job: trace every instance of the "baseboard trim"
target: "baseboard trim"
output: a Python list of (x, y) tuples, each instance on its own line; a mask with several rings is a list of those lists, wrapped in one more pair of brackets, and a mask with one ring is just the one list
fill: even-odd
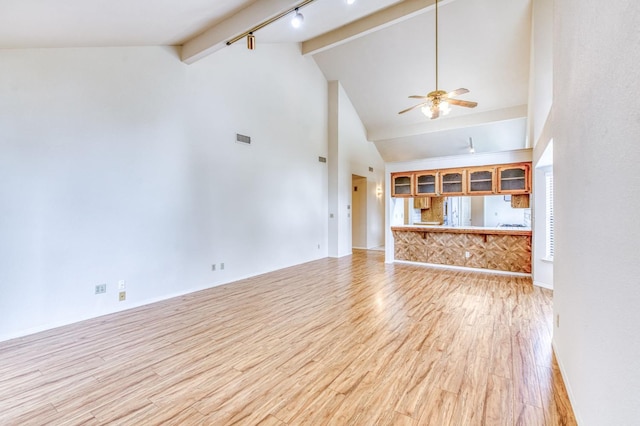
[(572, 389), (571, 384), (567, 379), (567, 375), (564, 366), (563, 362), (556, 345), (555, 339), (552, 339), (552, 349), (558, 364), (559, 369), (566, 389), (574, 416), (578, 425), (583, 424), (581, 417), (577, 411), (577, 407), (575, 401), (575, 397)]
[(98, 318), (118, 313), (171, 299), (188, 295), (193, 293), (210, 289), (216, 287), (230, 284), (264, 274), (318, 260), (325, 258), (325, 256), (321, 256), (290, 265), (281, 265), (274, 269), (230, 278), (226, 278), (216, 282), (211, 282), (185, 290), (155, 297), (135, 302), (127, 302), (123, 307), (116, 309), (104, 311), (96, 315), (83, 315), (66, 318), (53, 322), (11, 332), (4, 334), (0, 334), (0, 342), (3, 342), (28, 336), (81, 322)]
[(553, 285), (549, 285), (549, 284), (534, 280), (533, 283), (536, 286), (547, 289), (552, 290), (553, 290)]
[(523, 273), (507, 271), (465, 267), (461, 266), (436, 264), (419, 262), (398, 260), (394, 260), (394, 263), (408, 264), (422, 266), (430, 267), (440, 269), (458, 270), (461, 271), (477, 272), (493, 274), (513, 276), (524, 277), (531, 277), (532, 275), (527, 273)]
[(133, 303), (127, 304), (121, 308), (102, 312), (97, 315), (84, 315), (66, 319), (18, 331), (14, 333), (9, 333), (5, 335), (0, 335), (0, 342), (26, 337), (35, 334), (74, 324), (85, 321), (96, 319), (102, 317), (119, 313), (129, 310), (138, 308), (155, 303), (205, 290), (222, 285), (228, 284), (231, 282), (218, 282), (220, 283), (209, 284), (180, 292), (172, 293), (167, 295), (144, 300)]

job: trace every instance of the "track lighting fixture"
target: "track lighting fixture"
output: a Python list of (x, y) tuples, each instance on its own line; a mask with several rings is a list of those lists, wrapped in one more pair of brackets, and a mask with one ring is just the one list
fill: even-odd
[(226, 42), (227, 47), (228, 46), (247, 36), (247, 48), (254, 51), (256, 42), (254, 34), (257, 31), (282, 18), (295, 12), (294, 16), (291, 22), (294, 27), (297, 28), (301, 25), (304, 19), (303, 15), (299, 11), (299, 9), (311, 3), (316, 0), (303, 0), (293, 7), (284, 11), (256, 25), (247, 31), (234, 37)]
[(254, 33), (249, 33), (247, 36), (247, 48), (250, 50), (254, 50), (255, 48), (256, 40), (254, 35), (252, 34)]
[(304, 19), (304, 17), (298, 10), (298, 8), (295, 9), (295, 14), (291, 21), (291, 25), (295, 28), (299, 28), (301, 25)]

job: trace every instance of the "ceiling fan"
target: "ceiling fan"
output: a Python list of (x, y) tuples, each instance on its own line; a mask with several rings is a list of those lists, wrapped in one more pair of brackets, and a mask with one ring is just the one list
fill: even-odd
[(438, 89), (438, 0), (435, 0), (435, 7), (435, 77), (436, 89), (425, 96), (415, 95), (409, 96), (409, 98), (416, 99), (425, 99), (421, 103), (401, 111), (397, 114), (402, 114), (417, 108), (422, 107), (422, 111), (424, 115), (431, 119), (435, 119), (443, 115), (448, 114), (450, 110), (449, 105), (455, 105), (469, 108), (473, 108), (477, 106), (477, 102), (455, 99), (452, 97), (464, 94), (470, 91), (464, 88), (460, 88), (450, 92)]

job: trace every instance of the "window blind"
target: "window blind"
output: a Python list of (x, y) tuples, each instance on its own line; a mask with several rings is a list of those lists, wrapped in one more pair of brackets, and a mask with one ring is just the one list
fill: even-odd
[(546, 200), (546, 258), (553, 260), (554, 254), (554, 218), (553, 211), (554, 197), (553, 172), (545, 172)]

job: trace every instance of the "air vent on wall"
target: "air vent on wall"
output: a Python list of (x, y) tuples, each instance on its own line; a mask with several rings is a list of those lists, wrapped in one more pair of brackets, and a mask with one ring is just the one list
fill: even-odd
[(373, 167), (369, 167), (369, 172), (373, 172), (374, 171)]
[(328, 162), (327, 161), (326, 157), (325, 157), (319, 156), (321, 157), (318, 157), (319, 162), (324, 163)]
[(241, 143), (247, 144), (251, 144), (251, 137), (249, 136), (244, 135), (240, 134), (236, 134), (236, 142)]

